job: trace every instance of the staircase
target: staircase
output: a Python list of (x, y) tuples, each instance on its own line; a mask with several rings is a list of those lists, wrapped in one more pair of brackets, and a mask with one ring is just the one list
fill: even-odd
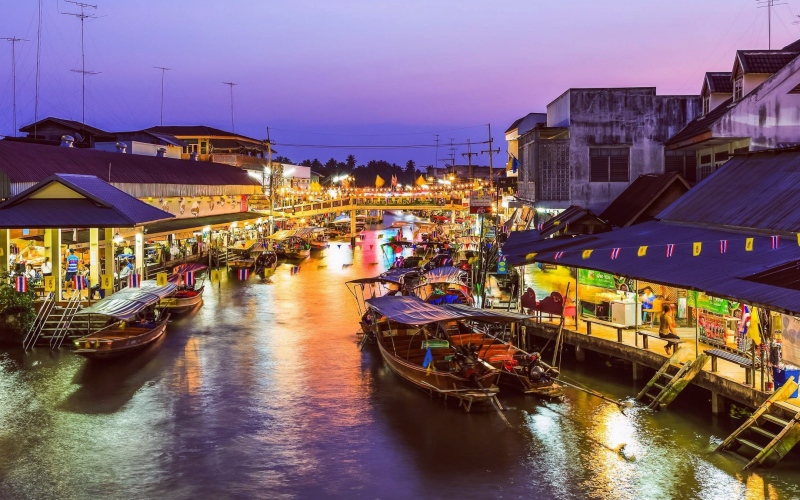
[(680, 361), (684, 356), (679, 348), (673, 354), (636, 397), (637, 401), (648, 402), (648, 407), (652, 409), (665, 409), (702, 369), (708, 359), (707, 355), (703, 353), (691, 362)]
[(42, 334), (42, 331), (56, 305), (54, 298), (54, 292), (50, 292), (45, 298), (32, 325), (23, 340), (23, 350), (26, 351), (33, 347)]
[(60, 348), (65, 338), (68, 336), (71, 324), (75, 315), (81, 307), (81, 292), (77, 290), (72, 293), (66, 305), (62, 310), (60, 316), (55, 315), (58, 319), (54, 330), (49, 339), (50, 350)]
[(800, 407), (788, 401), (799, 385), (791, 376), (788, 381), (762, 404), (742, 425), (717, 447), (716, 451), (730, 450), (752, 459), (745, 465), (744, 470), (760, 465), (773, 466), (783, 458), (794, 446), (800, 439)]

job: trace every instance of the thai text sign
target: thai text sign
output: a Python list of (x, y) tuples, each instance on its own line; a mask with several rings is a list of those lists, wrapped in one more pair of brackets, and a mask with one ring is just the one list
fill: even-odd
[(489, 213), (492, 205), (492, 199), (491, 195), (485, 194), (479, 191), (474, 191), (470, 193), (469, 204), (471, 214), (476, 214)]

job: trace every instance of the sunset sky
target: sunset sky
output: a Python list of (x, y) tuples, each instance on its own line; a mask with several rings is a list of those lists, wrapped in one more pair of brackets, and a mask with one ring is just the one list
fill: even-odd
[[(160, 72), (153, 65), (173, 68), (166, 76), (164, 124), (201, 124), (231, 129), (229, 90), (222, 81), (234, 81), (235, 131), (261, 139), (269, 128), (280, 152), (297, 162), (305, 158), (342, 159), (352, 152), (361, 164), (372, 158), (431, 165), (436, 157), (433, 148), (381, 149), (311, 148), (307, 145), (361, 146), (431, 145), (437, 132), (443, 142), (485, 141), (489, 122), (498, 147), (505, 149), (502, 132), (515, 119), (531, 111), (540, 111), (568, 87), (655, 86), (660, 94), (698, 94), (703, 72), (731, 70), (735, 49), (767, 49), (767, 15), (754, 0), (568, 0), (555, 3), (537, 0), (509, 2), (464, 0), (219, 0), (97, 0), (98, 8), (86, 11), (99, 17), (86, 23), (86, 69), (101, 73), (87, 78), (87, 124), (111, 131), (133, 130), (159, 124)], [(80, 69), (80, 21), (59, 13), (80, 11), (63, 0), (42, 0), (43, 24), (39, 115), (81, 119), (80, 75), (69, 70)], [(4, 0), (0, 17), (0, 37), (16, 36), (30, 40), (17, 45), (18, 127), (33, 121), (37, 14), (37, 0)], [(789, 0), (773, 10), (773, 49), (800, 38), (800, 25), (792, 24), (800, 13), (800, 0)], [(0, 134), (13, 134), (11, 105), (11, 43), (0, 43)], [(447, 146), (440, 147), (439, 158), (447, 155)]]

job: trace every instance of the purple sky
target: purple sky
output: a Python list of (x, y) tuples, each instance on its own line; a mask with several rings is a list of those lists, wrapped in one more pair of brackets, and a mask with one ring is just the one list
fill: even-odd
[[(758, 9), (755, 0), (594, 0), (493, 2), (482, 0), (229, 0), (221, 1), (187, 0), (98, 0), (97, 18), (86, 23), (86, 69), (102, 73), (87, 79), (87, 123), (111, 131), (137, 129), (159, 124), (160, 73), (153, 65), (175, 68), (167, 73), (164, 124), (202, 124), (231, 129), (229, 92), (223, 81), (238, 82), (234, 90), (236, 131), (261, 139), (269, 125), (275, 143), (327, 145), (373, 145), (432, 144), (437, 131), (444, 143), (486, 140), (486, 123), (491, 123), (496, 145), (505, 150), (502, 132), (515, 118), (540, 110), (569, 87), (656, 86), (660, 94), (699, 93), (703, 72), (731, 70), (734, 50), (767, 48), (766, 9)], [(80, 21), (58, 12), (79, 10), (63, 0), (44, 0), (39, 117), (51, 115), (81, 120), (80, 75), (69, 71), (80, 68)], [(31, 40), (17, 45), (18, 125), (33, 121), (37, 0), (4, 1), (0, 18), (0, 37), (15, 36)], [(295, 161), (310, 157), (342, 159), (352, 152), (360, 162), (381, 158), (402, 163), (413, 158), (420, 165), (434, 163), (434, 149), (315, 149), (278, 146), (279, 151)], [(800, 38), (800, 26), (791, 24), (800, 12), (800, 0), (788, 0), (773, 10), (773, 49)], [(0, 43), (0, 134), (12, 134), (10, 42)], [(447, 156), (448, 146), (440, 147), (439, 158)]]

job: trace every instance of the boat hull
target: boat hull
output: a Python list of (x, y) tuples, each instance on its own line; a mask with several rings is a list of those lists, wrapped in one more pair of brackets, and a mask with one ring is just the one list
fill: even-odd
[(76, 340), (75, 343), (78, 347), (75, 353), (91, 359), (110, 359), (126, 355), (144, 348), (156, 341), (164, 335), (169, 317), (169, 313), (155, 327), (140, 334), (119, 339), (109, 340), (102, 337), (96, 337), (100, 332), (88, 335)]
[(282, 252), (283, 256), (288, 259), (304, 259), (310, 256), (310, 249), (306, 249), (304, 250), (295, 251), (287, 252)]
[(197, 305), (202, 303), (202, 298), (204, 287), (199, 288), (194, 295), (183, 297), (179, 295), (174, 297), (168, 297), (160, 301), (159, 304), (161, 308), (170, 312), (170, 313), (177, 314), (187, 312), (195, 308)]

